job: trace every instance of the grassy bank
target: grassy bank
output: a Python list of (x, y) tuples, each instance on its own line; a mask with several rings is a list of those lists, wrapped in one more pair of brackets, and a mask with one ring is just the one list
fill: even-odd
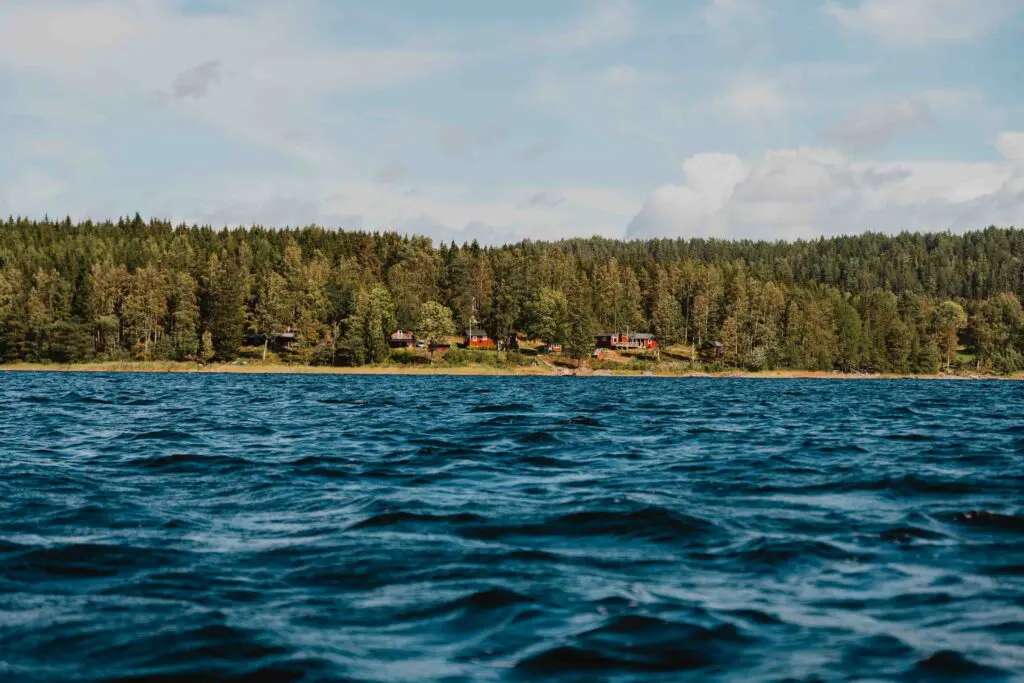
[(125, 362), (97, 362), (77, 364), (41, 364), (21, 363), (0, 365), (0, 370), (11, 372), (82, 372), (189, 373), (272, 374), (476, 376), (554, 376), (685, 377), (789, 379), (932, 379), (958, 380), (981, 379), (1023, 379), (1024, 372), (1008, 376), (961, 375), (951, 374), (923, 375), (877, 374), (792, 370), (771, 370), (759, 371), (725, 370), (717, 372), (695, 371), (677, 364), (654, 364), (648, 369), (619, 368), (594, 370), (586, 367), (577, 370), (544, 363), (529, 366), (503, 367), (474, 363), (456, 366), (438, 364), (409, 366), (392, 364), (350, 367), (311, 366), (253, 362), (200, 364), (184, 362), (145, 361)]

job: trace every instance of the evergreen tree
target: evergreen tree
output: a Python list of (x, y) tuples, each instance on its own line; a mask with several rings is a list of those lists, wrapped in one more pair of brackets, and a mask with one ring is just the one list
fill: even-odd
[(572, 279), (568, 285), (567, 300), (569, 313), (567, 346), (567, 350), (571, 357), (577, 361), (577, 368), (581, 365), (583, 359), (589, 356), (594, 350), (595, 342), (591, 310), (586, 301), (583, 284), (579, 279)]
[(959, 332), (967, 325), (967, 317), (963, 308), (956, 302), (947, 300), (940, 303), (936, 310), (938, 341), (941, 350), (945, 358), (945, 365), (947, 372), (950, 368), (952, 359), (957, 349)]
[(244, 305), (246, 294), (242, 277), (232, 260), (225, 255), (219, 256), (215, 253), (209, 257), (206, 279), (206, 314), (207, 330), (211, 335), (215, 358), (229, 361), (237, 356), (244, 335), (245, 323), (245, 314)]

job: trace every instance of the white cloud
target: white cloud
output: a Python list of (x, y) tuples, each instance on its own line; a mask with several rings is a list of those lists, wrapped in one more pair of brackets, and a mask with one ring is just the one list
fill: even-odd
[(1012, 6), (1003, 0), (860, 0), (852, 6), (832, 1), (825, 5), (825, 11), (847, 29), (868, 34), (891, 44), (920, 45), (937, 42), (958, 42), (974, 40), (996, 26)]
[(564, 51), (585, 49), (602, 46), (620, 41), (632, 35), (635, 28), (635, 12), (631, 0), (608, 0), (598, 4), (566, 30), (560, 33), (544, 37), (541, 42), (543, 47), (550, 49)]
[(768, 78), (747, 76), (741, 79), (718, 97), (719, 108), (732, 117), (743, 120), (770, 120), (783, 118), (800, 104), (798, 99), (783, 92), (778, 83)]
[(444, 125), (437, 130), (437, 141), (442, 150), (447, 154), (453, 156), (464, 156), (471, 155), (480, 150), (502, 142), (506, 136), (506, 132), (496, 126), (492, 126), (480, 131), (474, 131), (464, 126)]
[(374, 180), (379, 183), (384, 184), (402, 184), (409, 178), (409, 170), (406, 165), (400, 162), (394, 162), (381, 167), (374, 173)]
[(706, 23), (712, 28), (718, 30), (723, 30), (739, 24), (748, 24), (756, 21), (762, 17), (763, 4), (754, 0), (712, 0), (703, 8), (703, 16)]
[[(313, 172), (304, 175), (237, 172), (211, 175), (198, 174), (155, 188), (120, 188), (113, 192), (81, 192), (39, 172), (7, 186), (0, 182), (0, 209), (34, 216), (67, 214), (76, 219), (102, 219), (137, 210), (144, 216), (155, 216), (178, 222), (235, 226), (255, 223), (280, 227), (315, 223), (330, 227), (424, 234), (436, 240), (473, 240), (495, 243), (525, 239), (544, 240), (593, 235), (621, 236), (625, 225), (642, 204), (642, 193), (599, 186), (549, 185), (501, 185), (442, 183), (418, 185), (413, 192), (406, 186)], [(32, 201), (19, 203), (17, 211), (4, 199), (16, 192)]]
[(857, 233), (869, 230), (886, 232), (964, 230), (992, 225), (1024, 225), (1024, 134), (1004, 133), (997, 144), (1007, 158), (1017, 160), (1018, 166), (1008, 163), (916, 162), (852, 162), (837, 150), (801, 148), (772, 151), (751, 165), (734, 155), (698, 155), (685, 161), (683, 182), (665, 185), (655, 190), (626, 230), (629, 237), (661, 236), (782, 239)]
[[(393, 47), (374, 50), (354, 50), (311, 39), (314, 17), (276, 3), (248, 4), (237, 13), (186, 13), (172, 0), (149, 0), (145, 2), (55, 0), (44, 2), (0, 4), (0, 67), (21, 80), (17, 102), (5, 104), (21, 111), (50, 111), (70, 106), (83, 109), (81, 120), (101, 121), (133, 107), (172, 112), (212, 128), (229, 138), (313, 163), (332, 163), (351, 157), (335, 146), (329, 129), (338, 121), (329, 111), (330, 99), (341, 94), (399, 86), (452, 66), (456, 57), (450, 53)], [(182, 36), (187, 36), (188, 49), (182, 49)]]
[(1003, 132), (998, 137), (996, 143), (997, 150), (1006, 158), (1024, 167), (1024, 132)]
[(826, 131), (826, 139), (842, 148), (856, 152), (877, 150), (884, 147), (901, 134), (933, 123), (931, 108), (924, 97), (908, 97), (889, 101), (873, 103), (848, 115)]
[[(50, 212), (50, 203), (67, 189), (67, 183), (46, 172), (32, 168), (21, 171), (7, 182), (0, 182), (0, 213), (38, 217)], [(56, 214), (50, 213), (51, 217)]]
[(211, 86), (220, 81), (220, 71), (221, 65), (220, 60), (213, 59), (199, 64), (179, 74), (172, 84), (172, 92), (175, 97), (203, 97)]
[(635, 68), (628, 66), (614, 66), (606, 69), (603, 74), (603, 79), (605, 83), (611, 86), (627, 86), (632, 85), (640, 81), (642, 77), (641, 73)]
[(704, 153), (696, 155), (683, 162), (684, 183), (680, 184), (667, 184), (656, 189), (641, 211), (627, 227), (627, 237), (696, 236), (713, 236), (722, 229), (719, 216), (727, 204), (739, 183), (750, 174), (750, 168), (738, 156), (727, 154)]

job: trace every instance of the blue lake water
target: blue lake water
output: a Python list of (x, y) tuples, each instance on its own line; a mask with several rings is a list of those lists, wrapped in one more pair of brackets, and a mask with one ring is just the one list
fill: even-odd
[(1024, 667), (1024, 383), (996, 382), (176, 375), (0, 374), (0, 680), (368, 680), (870, 680), (1013, 679)]

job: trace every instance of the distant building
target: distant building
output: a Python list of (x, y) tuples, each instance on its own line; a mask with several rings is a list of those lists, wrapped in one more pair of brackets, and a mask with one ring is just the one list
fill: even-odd
[(416, 347), (416, 338), (413, 332), (402, 330), (400, 327), (391, 334), (388, 341), (390, 348), (397, 349), (411, 349)]
[(538, 348), (539, 353), (560, 353), (562, 350), (562, 345), (559, 343), (545, 343)]
[(610, 332), (595, 336), (596, 347), (603, 348), (621, 350), (626, 350), (635, 349), (639, 350), (648, 349), (657, 349), (658, 345), (656, 337), (652, 334), (635, 332), (625, 333)]
[(297, 347), (299, 343), (299, 339), (297, 333), (290, 331), (271, 334), (271, 341), (274, 346), (279, 348), (291, 350)]
[(262, 346), (266, 345), (278, 350), (292, 350), (298, 347), (300, 339), (296, 332), (289, 331), (265, 334), (251, 332), (246, 334), (243, 341), (244, 345), (249, 346)]
[(463, 344), (464, 348), (471, 349), (495, 349), (496, 346), (494, 342), (484, 330), (476, 328), (467, 328), (464, 333), (465, 339)]

